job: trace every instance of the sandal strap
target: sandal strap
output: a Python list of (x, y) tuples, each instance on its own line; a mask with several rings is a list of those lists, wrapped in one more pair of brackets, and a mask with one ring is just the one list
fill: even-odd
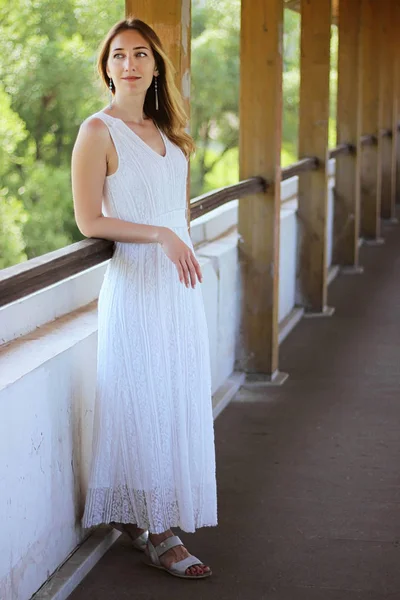
[(169, 537), (165, 540), (156, 546), (155, 549), (156, 552), (158, 557), (162, 556), (162, 555), (170, 549), (176, 546), (183, 545), (183, 544), (179, 537), (174, 535)]
[(191, 555), (180, 561), (174, 563), (170, 566), (170, 570), (171, 570), (179, 574), (184, 575), (187, 569), (188, 568), (195, 565), (202, 565), (203, 563), (196, 557), (192, 555)]

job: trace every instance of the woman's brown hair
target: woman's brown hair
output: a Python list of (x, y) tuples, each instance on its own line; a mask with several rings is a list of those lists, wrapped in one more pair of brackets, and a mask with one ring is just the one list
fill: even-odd
[[(147, 117), (151, 118), (162, 129), (172, 142), (181, 148), (187, 158), (195, 149), (195, 145), (191, 136), (184, 131), (187, 121), (187, 116), (184, 110), (181, 96), (174, 82), (174, 66), (164, 51), (159, 37), (151, 27), (144, 22), (133, 17), (129, 17), (116, 23), (107, 34), (101, 45), (97, 63), (99, 74), (109, 90), (109, 78), (107, 74), (106, 67), (109, 56), (111, 42), (116, 35), (127, 30), (136, 30), (143, 36), (150, 45), (153, 52), (158, 72), (157, 82), (159, 101), (159, 111), (155, 107), (155, 92), (154, 79), (147, 91), (144, 104), (144, 111)], [(114, 86), (111, 93), (115, 93)]]

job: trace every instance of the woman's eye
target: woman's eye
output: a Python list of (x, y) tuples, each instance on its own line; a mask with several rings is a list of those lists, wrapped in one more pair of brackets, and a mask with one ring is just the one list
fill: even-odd
[(144, 52), (140, 52), (136, 55), (139, 56), (137, 55), (142, 55), (146, 57), (148, 55)]
[(120, 54), (116, 54), (115, 53), (114, 58), (122, 57), (124, 55)]

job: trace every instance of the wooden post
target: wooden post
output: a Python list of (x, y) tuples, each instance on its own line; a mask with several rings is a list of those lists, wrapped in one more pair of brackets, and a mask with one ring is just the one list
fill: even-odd
[(345, 143), (353, 145), (355, 151), (350, 154), (337, 156), (336, 163), (335, 202), (334, 215), (334, 263), (345, 267), (356, 272), (362, 271), (358, 265), (359, 257), (361, 151), (361, 129), (362, 105), (361, 100), (362, 68), (360, 53), (360, 32), (361, 0), (339, 0), (339, 45), (338, 68), (337, 144)]
[(382, 106), (380, 90), (380, 78), (379, 74), (380, 64), (377, 42), (380, 38), (377, 34), (382, 20), (380, 16), (381, 4), (377, 5), (376, 0), (362, 0), (361, 27), (361, 47), (363, 71), (362, 98), (362, 135), (374, 135), (377, 139), (377, 143), (362, 146), (361, 179), (361, 234), (367, 243), (381, 243), (380, 233), (381, 229), (380, 217), (381, 203), (382, 159), (381, 154), (382, 138), (380, 134), (382, 118)]
[[(175, 82), (183, 97), (185, 111), (188, 118), (187, 130), (189, 131), (190, 103), (190, 74), (191, 52), (191, 0), (125, 0), (126, 16), (133, 16), (144, 21), (154, 29), (160, 38), (166, 53), (171, 60), (175, 68)], [(188, 174), (187, 189), (188, 227), (190, 230), (190, 178)]]
[(393, 50), (394, 55), (393, 62), (393, 121), (392, 128), (393, 132), (392, 151), (392, 184), (394, 192), (394, 205), (396, 211), (396, 205), (400, 200), (400, 134), (398, 129), (399, 123), (400, 99), (400, 46), (396, 40), (396, 36), (400, 23), (400, 1), (395, 2), (394, 11), (393, 26), (392, 30), (394, 47)]
[[(396, 204), (400, 204), (400, 133), (398, 129), (400, 122), (400, 46), (397, 42), (395, 45), (395, 59), (394, 63), (395, 73), (394, 77), (395, 83), (394, 96), (395, 94), (394, 119), (394, 127), (396, 130), (396, 139), (393, 150), (394, 154), (395, 172), (395, 185), (396, 193), (395, 191)], [(396, 3), (395, 22), (397, 29), (400, 27), (400, 1)]]
[[(394, 146), (395, 174), (396, 185), (395, 186), (396, 190), (395, 194), (396, 198), (396, 204), (400, 204), (400, 133), (399, 129), (400, 123), (400, 45), (396, 45), (396, 73), (395, 77), (396, 83), (395, 92), (396, 102), (395, 100), (394, 123), (396, 131), (396, 142)], [(397, 22), (400, 27), (400, 5), (398, 6)]]
[[(379, 46), (380, 54), (380, 65), (379, 69), (380, 77), (380, 90), (382, 101), (382, 120), (381, 141), (382, 163), (381, 200), (381, 216), (386, 219), (393, 219), (395, 216), (395, 179), (393, 175), (393, 148), (396, 141), (396, 136), (393, 137), (394, 111), (394, 92), (395, 88), (394, 81), (395, 46), (398, 42), (397, 39), (398, 33), (395, 21), (395, 0), (387, 0), (380, 5), (382, 24), (380, 30), (381, 38)], [(387, 135), (390, 130), (392, 135)]]
[(283, 375), (278, 373), (278, 326), (279, 254), (281, 164), (282, 79), (283, 0), (242, 0), (241, 11), (241, 39), (240, 62), (241, 73), (240, 110), (240, 180), (253, 176), (262, 176), (271, 183), (267, 192), (240, 199), (238, 228), (240, 237), (239, 251), (242, 270), (242, 304), (240, 340), (241, 344), (239, 362), (243, 370), (265, 376), (263, 380), (281, 381)]
[(298, 277), (298, 292), (299, 300), (308, 313), (333, 314), (327, 307), (327, 226), (328, 204), (328, 133), (330, 100), (329, 95), (331, 8), (331, 0), (301, 0), (301, 76), (300, 91), (299, 158), (316, 157), (319, 162), (318, 170), (302, 173), (299, 177), (298, 217), (301, 229)]

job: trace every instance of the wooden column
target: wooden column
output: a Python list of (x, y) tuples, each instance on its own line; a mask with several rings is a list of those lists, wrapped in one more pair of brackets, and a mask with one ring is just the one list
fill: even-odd
[(331, 0), (301, 0), (301, 76), (300, 91), (299, 158), (316, 157), (319, 161), (319, 167), (316, 171), (302, 173), (299, 177), (299, 204), (298, 215), (301, 229), (298, 277), (298, 299), (308, 313), (331, 314), (326, 307), (327, 297), (327, 225), (328, 203), (328, 178), (327, 174), (328, 160), (329, 92), (331, 8)]
[[(380, 15), (382, 20), (382, 24), (380, 30), (381, 38), (379, 46), (380, 52), (380, 65), (379, 69), (380, 77), (380, 90), (382, 101), (382, 115), (381, 132), (382, 138), (381, 142), (382, 164), (381, 199), (381, 216), (386, 219), (393, 219), (395, 215), (395, 178), (393, 172), (393, 149), (396, 139), (393, 135), (394, 109), (394, 92), (395, 88), (394, 81), (395, 71), (394, 66), (395, 60), (395, 46), (398, 42), (397, 38), (398, 32), (395, 21), (396, 0), (387, 0), (380, 5)], [(392, 134), (388, 135), (389, 130)]]
[(281, 176), (280, 162), (281, 146), (282, 96), (283, 0), (242, 0), (241, 11), (241, 39), (240, 62), (241, 73), (240, 108), (240, 180), (253, 176), (261, 176), (272, 183), (266, 192), (240, 200), (238, 225), (240, 237), (239, 251), (242, 277), (241, 286), (243, 296), (242, 301), (240, 338), (241, 354), (238, 358), (242, 368), (249, 373), (261, 374), (272, 380), (279, 381), (278, 364), (278, 305), (279, 271), (280, 192)]
[(379, 69), (380, 65), (378, 40), (380, 39), (379, 32), (381, 20), (380, 15), (381, 3), (376, 3), (376, 0), (362, 0), (361, 29), (361, 45), (363, 72), (362, 97), (362, 136), (372, 135), (376, 137), (377, 143), (362, 146), (361, 179), (361, 234), (365, 241), (376, 243), (381, 241), (380, 235), (381, 187), (382, 175), (381, 168), (382, 162), (381, 151), (382, 139), (380, 134), (382, 118)]
[(392, 184), (394, 189), (395, 205), (400, 202), (400, 133), (398, 129), (400, 121), (400, 46), (396, 40), (396, 33), (399, 29), (400, 25), (400, 0), (396, 0), (395, 4), (394, 13), (393, 33), (394, 37), (394, 58), (393, 63), (394, 71), (393, 80), (394, 78), (393, 101), (393, 143), (392, 148), (393, 152), (392, 157), (392, 174), (393, 180)]
[(337, 122), (337, 141), (338, 145), (345, 143), (353, 145), (355, 151), (350, 154), (338, 156), (336, 160), (336, 173), (334, 219), (334, 252), (333, 263), (358, 271), (360, 216), (361, 132), (362, 105), (361, 100), (362, 68), (360, 52), (360, 32), (361, 0), (339, 0), (339, 27), (338, 85)]
[[(188, 118), (187, 130), (189, 131), (190, 105), (190, 84), (191, 42), (191, 0), (125, 0), (125, 6), (126, 16), (133, 16), (144, 21), (154, 29), (160, 38), (164, 49), (175, 67), (175, 82), (183, 97), (184, 103), (184, 108)], [(190, 230), (190, 179), (188, 175), (187, 190), (188, 226)]]

